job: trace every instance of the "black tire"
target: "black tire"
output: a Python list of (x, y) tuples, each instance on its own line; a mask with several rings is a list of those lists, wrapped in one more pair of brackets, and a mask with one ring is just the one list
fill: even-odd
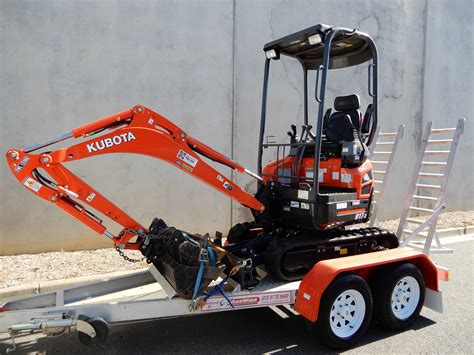
[[(358, 342), (364, 334), (369, 326), (372, 314), (373, 304), (371, 292), (369, 287), (366, 281), (358, 275), (351, 274), (338, 277), (328, 286), (323, 295), (320, 304), (317, 324), (309, 323), (311, 332), (317, 336), (322, 344), (333, 349), (343, 349), (351, 346)], [(344, 315), (350, 318), (344, 318), (344, 322), (349, 322), (346, 324), (341, 324), (341, 329), (337, 329), (337, 320), (330, 314), (334, 307), (337, 311), (337, 307), (342, 300), (338, 300), (342, 297), (344, 298), (352, 293), (358, 297), (353, 299), (358, 302), (359, 310)], [(346, 328), (349, 333), (353, 331), (355, 326), (357, 328), (354, 333), (344, 336), (341, 334)], [(333, 330), (333, 326), (339, 333), (339, 335)], [(352, 319), (355, 323), (350, 322), (347, 319)], [(347, 309), (340, 312), (348, 312)]]
[[(407, 327), (414, 323), (419, 316), (424, 303), (426, 290), (423, 276), (419, 269), (414, 265), (410, 263), (404, 263), (390, 270), (382, 269), (378, 272), (373, 283), (374, 301), (374, 308), (377, 319), (380, 324), (391, 329), (402, 329)], [(394, 295), (396, 301), (392, 304), (392, 294), (400, 281), (400, 287), (408, 287), (408, 291), (404, 292), (402, 291)], [(418, 285), (419, 291), (417, 300), (416, 286), (410, 284), (416, 281)], [(400, 293), (402, 297), (397, 297)]]
[(94, 328), (97, 335), (93, 338), (86, 334), (82, 332), (78, 332), (78, 337), (81, 343), (87, 346), (93, 346), (91, 347), (97, 346), (103, 343), (107, 338), (109, 334), (109, 328), (108, 324), (104, 319), (100, 318), (91, 318), (86, 321)]

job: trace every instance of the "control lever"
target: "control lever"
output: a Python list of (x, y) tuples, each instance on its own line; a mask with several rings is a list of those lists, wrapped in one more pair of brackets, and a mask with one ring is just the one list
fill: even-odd
[(305, 134), (307, 130), (308, 126), (306, 125), (302, 125), (302, 132), (300, 138), (299, 143), (302, 143), (305, 139)]
[(293, 136), (296, 137), (297, 135), (297, 130), (296, 125), (293, 124), (290, 126), (293, 133)]
[(286, 133), (290, 136), (291, 140), (291, 143), (296, 143), (297, 141), (297, 132), (296, 127), (293, 123), (290, 127), (291, 127), (291, 131), (289, 131)]
[(307, 132), (310, 138), (314, 140), (316, 139), (316, 138), (315, 134), (310, 130), (314, 127), (312, 125), (308, 125)]

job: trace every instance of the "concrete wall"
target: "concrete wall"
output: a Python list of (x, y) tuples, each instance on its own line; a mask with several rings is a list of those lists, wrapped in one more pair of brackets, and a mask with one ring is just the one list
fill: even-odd
[[(474, 206), (473, 199), (460, 190), (473, 193), (472, 174), (472, 75), (472, 4), (469, 0), (453, 2), (441, 1), (292, 1), (105, 1), (101, 2), (15, 1), (1, 0), (0, 6), (0, 103), (2, 110), (0, 125), (0, 152), (15, 147), (20, 148), (59, 135), (79, 125), (141, 103), (168, 117), (194, 136), (246, 166), (255, 170), (264, 56), (262, 51), (263, 43), (319, 22), (359, 28), (375, 37), (380, 53), (380, 119), (384, 130), (395, 130), (400, 123), (406, 124), (406, 134), (396, 163), (384, 212), (385, 216), (398, 216), (423, 126), (428, 118), (451, 127), (461, 115), (468, 118), (449, 191), (449, 206), (466, 210)], [(226, 231), (232, 223), (249, 217), (248, 212), (214, 191), (162, 162), (143, 157), (109, 155), (72, 163), (68, 167), (146, 225), (156, 216), (184, 229), (197, 232)], [(66, 249), (70, 250), (111, 245), (108, 241), (46, 202), (34, 197), (15, 181), (4, 164), (0, 164), (0, 224), (0, 254)], [(279, 141), (295, 118), (302, 123), (302, 76), (299, 66), (290, 60), (272, 63), (268, 134), (276, 134)], [(329, 94), (365, 93), (366, 71), (354, 70), (349, 79), (331, 72)], [(252, 192), (255, 187), (250, 178), (235, 176), (237, 182)]]
[(473, 70), (472, 66), (474, 62), (473, 37), (473, 11), (474, 3), (470, 0), (460, 0), (455, 2), (436, 0), (427, 2), (426, 21), (426, 40), (424, 60), (423, 109), (423, 128), (430, 121), (435, 121), (435, 127), (449, 127), (454, 126), (458, 118), (466, 118), (466, 123), (459, 147), (446, 197), (447, 206), (451, 209), (465, 209), (474, 207), (474, 157), (473, 92)]

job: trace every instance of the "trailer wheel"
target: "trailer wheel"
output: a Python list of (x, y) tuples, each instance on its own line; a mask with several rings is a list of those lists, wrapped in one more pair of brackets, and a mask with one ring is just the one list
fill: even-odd
[(86, 320), (94, 329), (96, 334), (95, 337), (90, 337), (88, 334), (81, 332), (78, 333), (78, 337), (81, 343), (87, 346), (96, 346), (104, 342), (107, 338), (109, 334), (109, 326), (107, 322), (101, 318), (91, 318)]
[(318, 320), (316, 324), (310, 323), (310, 327), (316, 330), (321, 343), (332, 349), (341, 349), (349, 347), (356, 343), (363, 335), (367, 329), (371, 318), (373, 305), (371, 291), (366, 281), (362, 278), (352, 274), (339, 277), (330, 284), (323, 294), (320, 304)]
[(374, 286), (374, 295), (375, 311), (378, 321), (383, 325), (391, 329), (402, 329), (408, 327), (418, 318), (425, 299), (425, 285), (423, 276), (418, 268), (414, 265), (410, 263), (405, 263), (388, 272), (379, 273), (376, 278)]

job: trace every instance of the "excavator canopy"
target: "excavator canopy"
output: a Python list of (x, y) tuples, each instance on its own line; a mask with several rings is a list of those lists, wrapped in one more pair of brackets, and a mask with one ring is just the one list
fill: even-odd
[[(281, 55), (293, 57), (299, 60), (305, 69), (310, 70), (318, 69), (323, 62), (325, 37), (336, 28), (323, 24), (319, 24), (286, 36), (268, 43), (263, 47), (268, 59), (279, 59)], [(349, 29), (339, 28), (333, 39), (331, 45), (331, 56), (329, 62), (329, 69), (337, 69), (357, 65), (368, 61), (374, 57), (374, 52), (373, 43), (369, 36), (365, 37), (361, 32)]]

